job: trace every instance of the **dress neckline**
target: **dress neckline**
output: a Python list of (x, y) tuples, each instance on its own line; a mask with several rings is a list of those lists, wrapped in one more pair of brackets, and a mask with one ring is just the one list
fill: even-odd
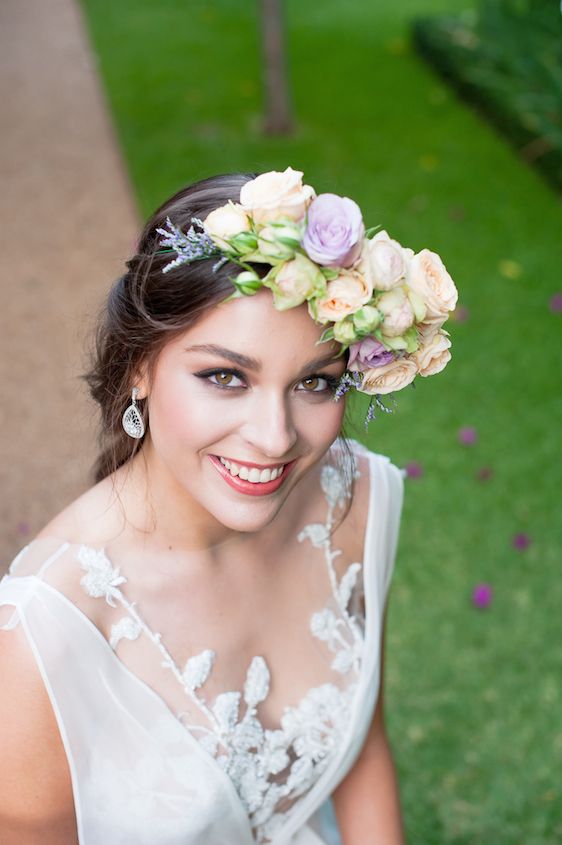
[[(376, 696), (378, 687), (371, 676), (376, 670), (377, 649), (376, 625), (381, 621), (381, 609), (368, 589), (365, 596), (365, 640), (369, 642), (369, 647), (361, 664), (357, 686), (352, 697), (349, 725), (338, 752), (333, 755), (328, 766), (318, 777), (303, 797), (294, 803), (284, 817), (274, 839), (293, 831), (308, 818), (317, 795), (327, 787), (327, 783), (349, 751), (352, 737), (353, 726), (364, 706), (369, 706), (370, 697)], [(35, 579), (58, 596), (77, 614), (93, 634), (117, 670), (127, 675), (137, 687), (153, 698), (167, 715), (188, 739), (191, 745), (217, 770), (221, 771), (221, 778), (237, 801), (250, 837), (249, 841), (254, 842), (250, 817), (232, 780), (212, 755), (206, 752), (197, 738), (189, 731), (162, 697), (118, 657), (107, 638), (89, 616), (84, 612), (63, 593), (43, 580), (36, 574), (27, 577)], [(381, 546), (380, 523), (386, 518), (385, 473), (375, 472), (375, 465), (380, 462), (369, 461), (370, 484), (363, 550), (363, 577), (370, 580), (375, 578), (375, 560), (385, 548)], [(102, 552), (111, 564), (109, 556), (99, 547), (76, 543), (53, 537), (31, 540), (28, 547), (43, 539), (56, 540), (61, 544), (51, 559), (72, 546), (83, 547), (95, 553)], [(375, 492), (375, 480), (378, 488), (376, 498), (382, 493), (381, 507), (374, 508)]]

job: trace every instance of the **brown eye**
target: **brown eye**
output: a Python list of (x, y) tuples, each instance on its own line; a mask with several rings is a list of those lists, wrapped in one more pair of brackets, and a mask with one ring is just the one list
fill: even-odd
[(306, 391), (313, 392), (317, 390), (319, 385), (320, 381), (319, 377), (314, 376), (302, 380), (302, 384), (306, 385)]
[(228, 386), (231, 382), (233, 378), (233, 374), (228, 372), (221, 371), (216, 373), (213, 377), (216, 379), (216, 383), (222, 386)]

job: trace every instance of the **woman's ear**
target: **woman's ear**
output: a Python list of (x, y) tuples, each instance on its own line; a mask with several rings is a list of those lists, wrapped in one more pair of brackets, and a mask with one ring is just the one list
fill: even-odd
[(138, 390), (137, 399), (141, 400), (146, 398), (149, 393), (149, 386), (148, 367), (146, 362), (141, 363), (141, 364), (133, 378), (132, 387), (136, 387)]

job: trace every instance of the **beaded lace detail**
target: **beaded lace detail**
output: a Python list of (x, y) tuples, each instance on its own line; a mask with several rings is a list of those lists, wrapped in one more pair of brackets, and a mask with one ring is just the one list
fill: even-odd
[[(326, 522), (306, 525), (298, 536), (299, 542), (310, 541), (314, 547), (323, 550), (335, 609), (325, 607), (312, 614), (309, 631), (333, 653), (331, 667), (334, 672), (351, 678), (344, 690), (329, 682), (310, 689), (296, 707), (285, 706), (279, 730), (264, 729), (257, 716), (257, 706), (267, 698), (270, 686), (270, 671), (264, 658), (256, 655), (249, 664), (242, 692), (230, 691), (217, 695), (211, 704), (198, 692), (212, 673), (216, 652), (209, 648), (189, 658), (183, 667), (178, 667), (161, 640), (161, 635), (152, 631), (138, 612), (135, 602), (128, 601), (119, 588), (127, 581), (102, 550), (79, 546), (76, 557), (85, 573), (80, 583), (89, 596), (102, 597), (113, 607), (122, 606), (126, 613), (111, 629), (110, 644), (114, 650), (122, 638), (134, 640), (143, 632), (161, 652), (163, 666), (173, 673), (189, 699), (205, 715), (208, 726), (188, 723), (186, 713), (179, 713), (177, 717), (229, 776), (246, 810), (258, 843), (267, 843), (282, 826), (294, 802), (316, 782), (342, 744), (357, 686), (363, 651), (363, 634), (360, 620), (350, 611), (350, 600), (362, 570), (362, 563), (352, 562), (338, 581), (333, 561), (342, 551), (332, 548), (330, 538), (335, 508), (344, 503), (348, 493), (342, 476), (333, 466), (325, 465), (321, 472), (321, 485), (328, 505)], [(246, 706), (244, 714), (239, 716), (242, 698)]]

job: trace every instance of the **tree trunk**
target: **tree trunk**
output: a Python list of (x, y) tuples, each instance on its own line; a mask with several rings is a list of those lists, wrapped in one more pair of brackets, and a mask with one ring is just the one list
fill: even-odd
[(293, 128), (289, 91), (285, 42), (284, 5), (282, 0), (261, 0), (261, 21), (265, 109), (264, 130), (266, 134), (275, 135), (289, 134)]

